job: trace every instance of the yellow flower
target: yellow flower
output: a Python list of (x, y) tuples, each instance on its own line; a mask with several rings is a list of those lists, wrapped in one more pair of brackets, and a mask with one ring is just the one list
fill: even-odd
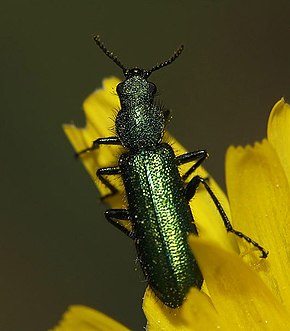
[[(200, 188), (190, 204), (199, 232), (199, 237), (191, 236), (189, 242), (200, 267), (206, 283), (200, 291), (193, 287), (181, 308), (173, 310), (161, 304), (148, 286), (144, 299), (143, 309), (147, 319), (147, 330), (272, 330), (290, 330), (290, 295), (289, 286), (290, 260), (289, 229), (290, 215), (289, 211), (290, 155), (287, 149), (290, 144), (290, 107), (282, 99), (274, 107), (270, 116), (268, 127), (268, 138), (253, 146), (229, 148), (226, 160), (226, 177), (230, 208), (227, 199), (211, 177), (209, 183), (229, 216), (231, 211), (233, 226), (248, 235), (271, 252), (266, 260), (260, 260), (259, 253), (247, 243), (227, 233), (216, 209), (206, 191)], [(87, 123), (86, 128), (78, 128), (73, 125), (65, 125), (64, 129), (75, 150), (79, 151), (91, 146), (92, 142), (98, 138), (115, 135), (110, 131), (114, 123), (114, 113), (120, 106), (115, 90), (118, 78), (105, 79), (103, 88), (94, 92), (83, 102)], [(129, 330), (102, 313), (83, 306), (72, 306), (64, 316), (63, 320), (53, 331)], [(116, 164), (116, 156), (122, 152), (122, 147), (108, 145), (92, 152), (81, 155), (81, 160), (103, 196), (107, 192), (105, 187), (95, 177), (95, 169)], [(113, 208), (124, 208), (122, 183), (116, 182), (121, 193), (117, 196), (110, 198), (109, 203)], [(166, 132), (164, 140), (169, 141), (178, 156), (186, 150)], [(210, 177), (202, 167), (195, 172), (203, 177)], [(187, 166), (183, 166), (181, 171), (185, 171)]]

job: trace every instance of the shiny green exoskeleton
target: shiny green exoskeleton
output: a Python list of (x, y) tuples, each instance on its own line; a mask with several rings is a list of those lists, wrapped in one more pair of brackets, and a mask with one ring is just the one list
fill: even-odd
[[(112, 191), (105, 198), (118, 192), (106, 176), (115, 175), (121, 175), (124, 184), (128, 202), (128, 209), (112, 209), (105, 212), (107, 220), (135, 241), (139, 260), (146, 279), (156, 295), (167, 306), (174, 308), (180, 307), (191, 286), (200, 288), (203, 281), (201, 272), (188, 244), (188, 234), (198, 235), (197, 231), (188, 202), (194, 195), (200, 182), (211, 196), (225, 224), (227, 230), (244, 238), (260, 249), (265, 257), (267, 253), (258, 244), (239, 232), (233, 229), (222, 207), (205, 180), (198, 176), (194, 176), (185, 185), (185, 181), (204, 160), (207, 156), (206, 151), (202, 150), (175, 156), (172, 147), (162, 141), (166, 123), (169, 114), (154, 103), (154, 97), (156, 93), (156, 86), (147, 80), (151, 73), (173, 62), (179, 55), (184, 47), (179, 48), (170, 59), (148, 70), (136, 68), (126, 69), (117, 58), (105, 48), (99, 37), (95, 37), (96, 44), (124, 71), (125, 80), (117, 86), (117, 92), (120, 99), (121, 107), (116, 117), (115, 124), (117, 136), (97, 139), (91, 148), (82, 151), (78, 154), (97, 148), (102, 144), (120, 144), (128, 151), (121, 155), (117, 166), (98, 169), (97, 176)], [(196, 161), (185, 174), (181, 177), (179, 173), (178, 166), (192, 161)], [(131, 232), (118, 221), (125, 220), (131, 221)]]
[[(197, 234), (186, 196), (184, 187), (177, 168), (176, 158), (171, 147), (166, 144), (159, 144), (155, 146), (149, 146), (141, 150), (127, 153), (121, 156), (119, 163), (127, 195), (129, 206), (129, 217), (132, 221), (133, 232), (139, 260), (148, 283), (163, 303), (174, 308), (181, 304), (191, 286), (200, 287), (203, 281), (202, 276), (188, 243), (188, 233)], [(111, 215), (109, 210), (107, 216)]]

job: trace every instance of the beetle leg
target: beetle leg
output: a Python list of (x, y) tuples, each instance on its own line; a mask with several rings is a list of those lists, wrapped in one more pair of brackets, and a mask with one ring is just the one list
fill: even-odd
[(121, 171), (119, 167), (117, 166), (115, 167), (111, 167), (101, 168), (97, 170), (96, 174), (97, 176), (100, 180), (110, 191), (111, 192), (101, 197), (101, 200), (103, 200), (114, 195), (118, 193), (118, 189), (113, 185), (112, 185), (108, 179), (103, 176), (110, 175), (117, 175), (121, 173)]
[(253, 240), (249, 237), (241, 232), (234, 229), (231, 224), (229, 219), (226, 214), (222, 206), (214, 193), (209, 186), (206, 180), (206, 179), (203, 178), (199, 176), (194, 176), (188, 184), (185, 190), (185, 196), (189, 202), (194, 195), (196, 191), (196, 190), (200, 183), (204, 186), (214, 203), (222, 219), (227, 232), (231, 232), (239, 237), (244, 239), (258, 249), (262, 253), (261, 258), (266, 258), (268, 254), (268, 252), (261, 246), (255, 241)]
[(208, 156), (208, 153), (204, 150), (198, 150), (200, 151), (195, 151), (186, 153), (178, 156), (176, 158), (177, 165), (185, 164), (186, 163), (197, 160), (196, 163), (191, 166), (182, 177), (182, 178), (184, 181), (197, 169)]
[(194, 196), (199, 185), (201, 181), (200, 182), (199, 176), (195, 176), (188, 182), (185, 189), (185, 194), (184, 192), (187, 201), (189, 202)]
[(105, 216), (108, 221), (117, 228), (124, 233), (129, 237), (133, 239), (135, 239), (134, 233), (125, 227), (125, 226), (118, 222), (118, 220), (126, 220), (131, 221), (131, 217), (129, 211), (125, 209), (111, 209), (106, 211), (105, 212)]
[(81, 155), (88, 152), (98, 149), (100, 145), (121, 145), (119, 138), (114, 136), (114, 137), (99, 138), (94, 141), (93, 140), (92, 146), (75, 153), (75, 157), (77, 158)]

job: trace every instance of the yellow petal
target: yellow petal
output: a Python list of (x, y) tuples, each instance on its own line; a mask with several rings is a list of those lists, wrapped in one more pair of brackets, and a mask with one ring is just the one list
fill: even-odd
[[(111, 78), (104, 79), (102, 88), (95, 91), (86, 98), (83, 105), (86, 118), (86, 126), (83, 128), (79, 128), (72, 124), (67, 124), (63, 125), (64, 131), (74, 148), (76, 152), (78, 152), (92, 146), (93, 141), (101, 137), (106, 137), (115, 135), (112, 129), (114, 126), (114, 114), (120, 107), (119, 100), (115, 92), (116, 86), (120, 81), (118, 78), (113, 77)], [(102, 196), (107, 194), (109, 192), (105, 185), (100, 182), (96, 177), (96, 171), (98, 168), (116, 165), (118, 156), (123, 151), (122, 147), (110, 145), (102, 146), (98, 149), (81, 155), (80, 158), (84, 166), (95, 183)], [(123, 204), (124, 188), (118, 175), (114, 180), (114, 184), (120, 193), (111, 198), (107, 201), (113, 208), (122, 208)]]
[(221, 323), (219, 318), (211, 302), (209, 297), (205, 294), (194, 288), (191, 289), (188, 295), (187, 299), (181, 307), (177, 309), (171, 309), (162, 304), (155, 295), (152, 290), (148, 287), (146, 291), (143, 303), (143, 309), (147, 319), (147, 331), (157, 331), (162, 330), (166, 331), (170, 330), (187, 331), (214, 330), (219, 329), (226, 330), (225, 328), (221, 328)]
[(283, 306), (265, 285), (256, 273), (250, 269), (246, 263), (244, 263), (240, 257), (225, 250), (224, 250), (210, 242), (194, 236), (190, 236), (189, 240), (191, 247), (203, 274), (209, 290), (213, 304), (217, 312), (218, 316), (222, 319), (228, 330), (289, 330), (290, 321), (289, 316)]
[(290, 309), (290, 296), (289, 285), (290, 263), (289, 251), (290, 243), (290, 195), (288, 182), (277, 156), (271, 145), (266, 139), (260, 143), (256, 143), (254, 147), (248, 146), (246, 148), (238, 147), (239, 148), (230, 147), (227, 153), (226, 160), (226, 179), (234, 226), (258, 242), (269, 251), (269, 257), (264, 261), (257, 262), (256, 267), (264, 281), (268, 285), (279, 300)]
[(75, 305), (70, 307), (64, 315), (62, 320), (57, 327), (56, 327), (50, 331), (129, 331), (129, 329), (121, 324), (112, 319), (104, 314), (98, 311), (88, 307), (79, 305)]
[(271, 112), (268, 123), (268, 139), (274, 148), (280, 160), (281, 164), (284, 169), (289, 183), (290, 183), (290, 121), (290, 108), (289, 104), (285, 103), (284, 99), (280, 99), (274, 106)]

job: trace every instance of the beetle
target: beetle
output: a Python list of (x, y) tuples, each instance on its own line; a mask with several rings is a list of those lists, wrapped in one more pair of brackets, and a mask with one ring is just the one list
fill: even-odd
[[(148, 70), (135, 67), (129, 69), (125, 67), (113, 53), (106, 48), (99, 36), (95, 36), (94, 40), (101, 50), (123, 70), (125, 78), (116, 88), (121, 107), (117, 114), (115, 121), (116, 136), (99, 138), (93, 142), (92, 146), (77, 153), (77, 156), (98, 148), (102, 145), (122, 145), (126, 151), (119, 156), (118, 165), (98, 169), (96, 175), (105, 186), (109, 189), (110, 193), (102, 197), (104, 199), (117, 193), (116, 189), (109, 179), (110, 176), (121, 175), (125, 189), (128, 203), (128, 209), (110, 209), (105, 212), (106, 219), (129, 237), (135, 241), (139, 261), (146, 279), (156, 295), (164, 304), (172, 308), (181, 306), (188, 292), (191, 287), (201, 288), (203, 281), (203, 276), (188, 244), (188, 234), (199, 235), (189, 205), (200, 183), (204, 186), (214, 203), (224, 223), (226, 230), (244, 239), (260, 250), (262, 258), (266, 258), (268, 253), (256, 242), (247, 236), (233, 228), (222, 206), (208, 184), (208, 180), (195, 174), (186, 184), (187, 180), (209, 155), (205, 150), (195, 151), (176, 156), (171, 146), (162, 140), (170, 112), (162, 109), (153, 101), (157, 90), (156, 85), (148, 80), (149, 76), (154, 72), (174, 62), (182, 52), (184, 47), (180, 46), (169, 59), (155, 66)], [(191, 162), (195, 162), (184, 175), (180, 175), (178, 166)], [(130, 230), (121, 223), (122, 219), (129, 221), (132, 229)]]

